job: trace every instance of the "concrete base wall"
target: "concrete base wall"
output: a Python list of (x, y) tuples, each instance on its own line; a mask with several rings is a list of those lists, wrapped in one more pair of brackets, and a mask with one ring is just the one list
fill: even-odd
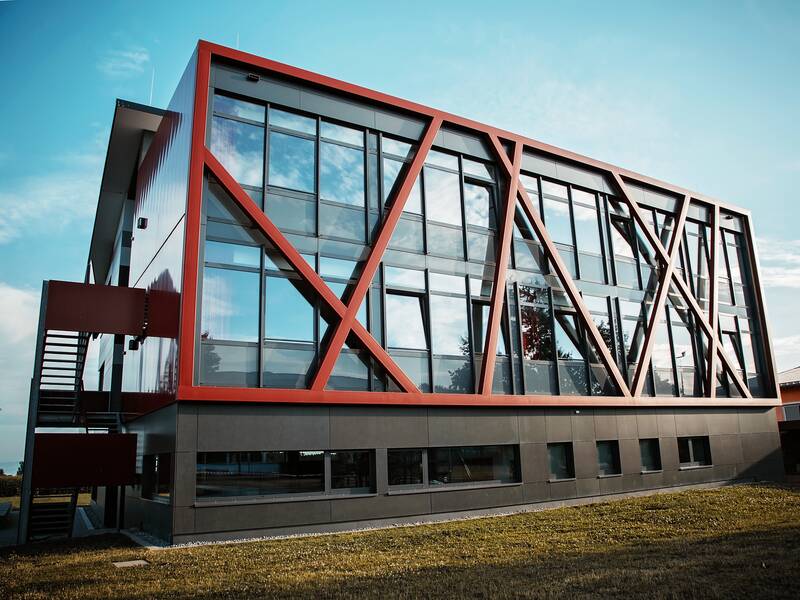
[[(176, 542), (237, 538), (278, 533), (334, 530), (389, 520), (509, 507), (691, 485), (741, 480), (782, 480), (784, 475), (775, 409), (607, 409), (447, 408), (352, 406), (319, 406), (182, 403), (177, 408), (171, 538), (144, 527), (150, 532)], [(210, 451), (375, 449), (376, 453), (376, 492), (358, 497), (323, 497), (312, 499), (251, 499), (210, 503), (194, 501), (196, 452)], [(469, 488), (402, 491), (388, 490), (386, 467), (386, 448), (513, 444), (520, 447), (521, 483)], [(677, 438), (685, 436), (709, 436), (713, 464), (708, 467), (683, 470), (679, 467)], [(547, 442), (571, 442), (575, 451), (575, 480), (549, 481)], [(619, 440), (622, 474), (614, 477), (597, 477), (597, 440)], [(659, 438), (663, 471), (642, 474), (638, 439)], [(125, 507), (136, 505), (128, 496)]]

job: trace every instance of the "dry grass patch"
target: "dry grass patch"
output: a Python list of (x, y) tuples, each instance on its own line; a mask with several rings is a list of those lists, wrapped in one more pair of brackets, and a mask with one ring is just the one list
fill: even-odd
[[(739, 486), (713, 490), (685, 492), (510, 516), (337, 535), (151, 551), (132, 546), (124, 537), (109, 536), (53, 545), (30, 546), (0, 554), (0, 596), (33, 598), (268, 597), (346, 598), (351, 597), (398, 598), (431, 597), (471, 598), (572, 596), (722, 597), (739, 596), (798, 597), (797, 569), (800, 552), (800, 490), (769, 486)], [(144, 559), (150, 565), (116, 570), (111, 562)]]

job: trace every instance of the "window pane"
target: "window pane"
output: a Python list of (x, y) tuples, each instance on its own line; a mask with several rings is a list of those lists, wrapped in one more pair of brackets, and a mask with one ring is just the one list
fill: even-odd
[(407, 218), (401, 218), (397, 223), (389, 244), (391, 248), (406, 250), (421, 253), (424, 251), (423, 231), (423, 222), (419, 220)]
[(577, 204), (573, 204), (573, 208), (578, 249), (582, 252), (588, 252), (601, 255), (602, 251), (598, 222), (598, 213), (596, 209)]
[(411, 159), (413, 147), (411, 144), (397, 140), (392, 139), (385, 136), (382, 139), (382, 152), (394, 155), (404, 159)]
[(369, 488), (373, 487), (372, 466), (372, 451), (334, 451), (330, 453), (331, 467), (331, 489), (350, 489)]
[(423, 451), (416, 449), (405, 450), (407, 449), (397, 450), (389, 449), (387, 453), (388, 471), (388, 483), (390, 486), (401, 485), (423, 485)]
[(211, 343), (203, 341), (200, 347), (200, 363), (199, 384), (223, 387), (256, 387), (258, 383), (258, 349), (256, 345), (226, 345), (218, 343)]
[(277, 227), (283, 232), (297, 232), (303, 234), (314, 235), (316, 231), (316, 202), (301, 198), (272, 194), (267, 194), (266, 213)]
[(552, 240), (556, 242), (572, 246), (573, 242), (570, 220), (569, 206), (567, 203), (545, 198), (543, 202), (545, 221), (545, 226)]
[(568, 359), (579, 360), (583, 358), (582, 352), (579, 347), (580, 334), (574, 314), (556, 310), (556, 342), (558, 358), (564, 360)]
[(202, 301), (201, 334), (203, 340), (258, 341), (259, 286), (258, 281), (259, 277), (257, 273), (207, 267), (204, 270)]
[[(431, 392), (430, 378), (428, 370), (429, 363), (427, 354), (422, 354), (410, 356), (406, 354), (401, 355), (389, 352), (395, 362), (414, 384), (423, 392)], [(389, 387), (394, 386), (394, 389), (399, 389), (391, 382)]]
[(314, 363), (316, 356), (316, 352), (313, 344), (292, 344), (288, 343), (280, 344), (270, 343), (263, 346), (263, 386), (268, 388), (287, 389), (307, 389), (307, 380), (309, 371)]
[(309, 494), (324, 492), (324, 453), (320, 451), (268, 451), (264, 452), (197, 452), (196, 489), (196, 497), (203, 498), (240, 496), (254, 496), (280, 494)]
[(269, 168), (269, 184), (276, 186), (312, 193), (315, 191), (315, 141), (275, 132), (270, 132)]
[(553, 360), (553, 342), (549, 307), (521, 306), (522, 346), (524, 358), (531, 360)]
[(271, 108), (269, 114), (269, 125), (276, 126), (312, 135), (316, 135), (316, 120), (312, 118), (306, 117), (280, 110), (275, 108)]
[(425, 290), (425, 272), (420, 270), (407, 269), (391, 266), (385, 266), (385, 282), (388, 287), (401, 287)]
[(264, 129), (257, 126), (215, 116), (212, 123), (211, 140), (211, 151), (236, 181), (242, 184), (263, 187), (263, 173)]
[(424, 172), (424, 181), (427, 219), (456, 225), (462, 225), (459, 183), (459, 175), (434, 169), (426, 168)]
[(459, 259), (464, 259), (463, 235), (463, 229), (444, 226), (428, 223), (428, 232), (427, 241), (429, 254)]
[(322, 276), (329, 277), (334, 277), (344, 279), (351, 279), (358, 264), (356, 261), (320, 256), (320, 262), (319, 271)]
[(422, 298), (415, 296), (406, 296), (387, 293), (385, 298), (386, 304), (386, 319), (387, 341), (388, 346), (395, 348), (420, 349), (426, 349), (427, 345), (423, 317)]
[(492, 175), (491, 166), (481, 162), (474, 161), (463, 157), (462, 162), (464, 173), (485, 179), (492, 179)]
[(612, 475), (621, 474), (618, 441), (597, 441), (598, 465), (598, 473), (601, 475)]
[(430, 301), (433, 354), (460, 355), (468, 356), (470, 352), (466, 300), (462, 298), (431, 295)]
[(453, 155), (435, 150), (430, 150), (426, 158), (425, 163), (439, 166), (457, 171), (459, 169), (458, 162), (458, 157)]
[(572, 445), (571, 443), (552, 443), (547, 445), (550, 474), (552, 479), (569, 479), (574, 478), (574, 463)]
[(204, 258), (206, 262), (220, 263), (237, 266), (260, 268), (260, 257), (261, 251), (259, 247), (211, 241), (206, 241)]
[[(520, 179), (522, 183), (524, 188), (528, 191), (538, 195), (538, 177), (532, 176), (522, 173), (520, 175)], [(536, 206), (537, 202), (532, 198)]]
[(265, 337), (269, 339), (303, 341), (314, 341), (314, 309), (289, 279), (276, 277), (266, 277), (265, 282)]
[(543, 194), (547, 194), (561, 198), (566, 199), (568, 198), (568, 195), (566, 186), (545, 180), (543, 179), (541, 183), (542, 189)]
[(369, 391), (369, 376), (367, 364), (361, 358), (358, 353), (352, 351), (344, 348), (337, 359), (335, 366), (327, 384), (326, 389), (336, 390), (357, 391)]
[(348, 241), (365, 242), (365, 210), (333, 205), (320, 202), (319, 207), (319, 228), (321, 236), (340, 238)]
[(457, 294), (466, 294), (466, 288), (464, 276), (450, 275), (431, 272), (429, 274), (429, 286), (431, 291), (439, 291)]
[(640, 440), (640, 448), (642, 471), (658, 471), (662, 469), (660, 455), (659, 440), (654, 438), (655, 439), (646, 439)]
[(456, 358), (446, 358), (434, 357), (433, 362), (434, 392), (439, 393), (463, 393), (461, 394), (473, 393), (474, 387), (474, 383), (472, 363), (468, 357)]
[(364, 146), (364, 133), (363, 131), (326, 122), (322, 122), (321, 129), (321, 136), (330, 139), (362, 147)]
[(429, 480), (430, 486), (476, 482), (488, 482), (511, 483), (519, 480), (517, 464), (517, 454), (515, 446), (474, 446), (468, 447), (433, 448), (428, 449)]
[(472, 184), (464, 184), (464, 196), (466, 220), (468, 224), (485, 228), (496, 227), (492, 213), (492, 205), (490, 192), (486, 187)]
[[(488, 333), (490, 308), (488, 304), (472, 303), (473, 331), (475, 339), (475, 353), (484, 353), (485, 340)], [(497, 356), (503, 356), (507, 354), (505, 342), (505, 332), (501, 322), (501, 326), (498, 331), (498, 336), (496, 350)]]
[(495, 263), (495, 248), (494, 235), (489, 235), (468, 231), (467, 234), (467, 241), (470, 261), (488, 263)]
[(217, 93), (214, 97), (214, 111), (238, 117), (255, 121), (264, 122), (265, 118), (265, 107), (261, 105), (256, 104), (221, 95)]
[(339, 145), (323, 142), (321, 146), (320, 159), (321, 163), (320, 172), (320, 194), (323, 199), (361, 207), (365, 206), (364, 155), (363, 151)]
[[(398, 184), (398, 177), (404, 163), (388, 158), (383, 158), (383, 181), (384, 203), (386, 203), (395, 191), (395, 185)], [(421, 189), (418, 177), (417, 178), (405, 203), (403, 211), (418, 214), (422, 214)]]

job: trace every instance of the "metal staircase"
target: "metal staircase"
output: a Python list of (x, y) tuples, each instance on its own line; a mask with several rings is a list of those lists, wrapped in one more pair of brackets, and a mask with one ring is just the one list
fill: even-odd
[(41, 352), (36, 358), (39, 362), (39, 378), (32, 383), (37, 387), (38, 402), (36, 423), (38, 427), (57, 426), (75, 426), (81, 412), (79, 398), (83, 388), (82, 381), (90, 335), (82, 332), (76, 333), (44, 330)]

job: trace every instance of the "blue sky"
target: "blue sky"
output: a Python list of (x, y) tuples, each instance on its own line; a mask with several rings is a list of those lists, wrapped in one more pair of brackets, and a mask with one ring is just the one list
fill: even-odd
[(568, 2), (442, 2), (379, 3), (375, 2), (56, 2), (0, 0), (0, 50), (3, 60), (3, 92), (0, 96), (0, 377), (5, 387), (0, 402), (0, 468), (21, 457), (40, 286), (43, 278), (82, 280), (105, 149), (116, 97), (149, 103), (164, 107), (199, 37), (248, 51), (463, 115), (693, 189), (750, 209), (754, 215), (774, 341), (781, 370), (800, 364), (800, 320), (793, 315), (800, 286), (800, 235), (796, 230), (796, 191), (800, 184), (800, 2)]

